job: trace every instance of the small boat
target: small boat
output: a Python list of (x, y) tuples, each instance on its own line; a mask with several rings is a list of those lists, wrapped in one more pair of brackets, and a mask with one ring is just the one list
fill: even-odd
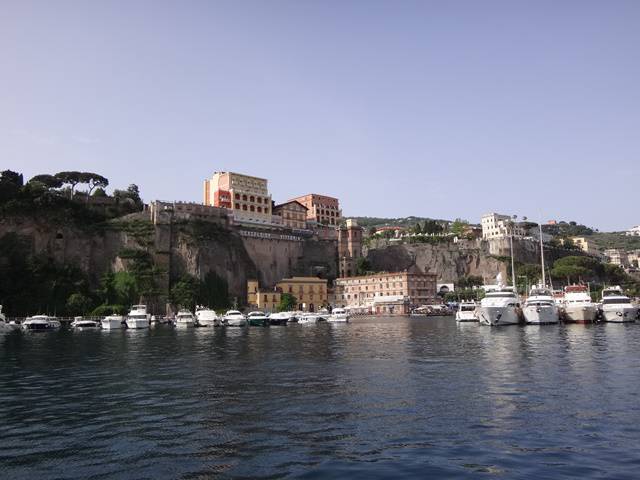
[(103, 329), (108, 330), (122, 329), (126, 325), (124, 317), (119, 315), (110, 315), (105, 317), (105, 318), (101, 320), (101, 325)]
[(205, 327), (209, 327), (220, 326), (222, 322), (214, 310), (200, 306), (196, 306), (196, 317), (198, 326)]
[(303, 313), (299, 315), (298, 316), (298, 323), (301, 324), (314, 324), (318, 322), (319, 321), (319, 317), (316, 313), (308, 312), (307, 313)]
[(184, 309), (179, 311), (175, 319), (174, 323), (177, 328), (187, 328), (196, 326), (196, 318), (191, 311)]
[(322, 308), (317, 312), (318, 320), (321, 321), (328, 321), (332, 314), (330, 313), (328, 309), (324, 308)]
[(239, 311), (235, 310), (228, 310), (223, 317), (225, 324), (229, 326), (233, 326), (242, 327), (247, 325), (246, 317)]
[(61, 327), (61, 323), (53, 317), (50, 317), (46, 315), (37, 315), (30, 317), (21, 324), (24, 330), (33, 331), (46, 331), (59, 329)]
[(146, 305), (133, 305), (131, 310), (126, 318), (126, 322), (127, 328), (132, 329), (145, 329), (149, 328), (150, 320), (150, 316), (147, 312), (147, 308)]
[(589, 293), (588, 285), (571, 285), (564, 288), (564, 294), (562, 308), (563, 315), (566, 322), (581, 323), (594, 323), (597, 317), (598, 310)]
[(6, 317), (2, 312), (2, 305), (0, 305), (0, 332), (6, 332), (15, 330), (20, 329), (21, 325), (18, 323), (14, 321), (7, 321)]
[(286, 325), (293, 317), (292, 312), (276, 312), (278, 313), (273, 313), (269, 315), (268, 319), (270, 325)]
[(349, 313), (343, 308), (334, 308), (330, 316), (326, 319), (330, 322), (349, 322)]
[(250, 326), (269, 326), (269, 320), (267, 316), (263, 312), (259, 311), (252, 311), (247, 316), (247, 321)]
[(551, 289), (543, 285), (538, 285), (531, 288), (529, 295), (524, 304), (523, 313), (527, 324), (554, 324), (559, 323), (559, 311), (555, 301), (553, 293)]
[(478, 305), (474, 302), (463, 301), (460, 304), (456, 313), (455, 318), (457, 322), (478, 322), (479, 320), (476, 311)]
[(624, 322), (635, 322), (638, 314), (638, 307), (632, 304), (630, 298), (624, 294), (620, 286), (611, 286), (603, 289), (602, 296), (602, 308), (601, 306), (602, 317), (605, 322), (613, 322), (617, 323)]
[(81, 317), (75, 317), (74, 321), (71, 323), (71, 327), (75, 329), (82, 330), (98, 329), (101, 328), (101, 323), (94, 320), (84, 319)]

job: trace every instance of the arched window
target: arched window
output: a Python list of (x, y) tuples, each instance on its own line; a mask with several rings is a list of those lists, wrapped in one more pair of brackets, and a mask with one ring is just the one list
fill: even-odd
[(262, 212), (262, 207), (258, 206), (257, 208), (257, 212), (260, 213)]
[(235, 203), (235, 209), (239, 209), (238, 210), (240, 209), (240, 205), (239, 203)]
[(250, 196), (250, 200), (251, 202), (255, 202), (255, 198), (254, 196)]
[(261, 197), (257, 197), (257, 203), (262, 203), (262, 199)]
[(242, 194), (242, 199), (243, 201), (247, 201), (247, 196), (245, 193), (243, 196)]
[(255, 209), (254, 205), (251, 205), (250, 207), (250, 211), (253, 212), (255, 211)]
[(243, 211), (247, 211), (247, 205), (242, 205), (242, 207)]

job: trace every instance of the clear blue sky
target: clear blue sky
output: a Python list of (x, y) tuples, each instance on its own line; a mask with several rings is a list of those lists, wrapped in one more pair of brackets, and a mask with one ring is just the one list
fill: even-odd
[(230, 170), (267, 177), (276, 202), (311, 191), (340, 197), (344, 215), (460, 217), (473, 221), (490, 211), (577, 221), (605, 230), (624, 229), (638, 223), (638, 174), (640, 170), (640, 1), (302, 1), (53, 1), (3, 0), (0, 11), (0, 167), (22, 171), (26, 175), (72, 169), (99, 171), (117, 188), (137, 182), (145, 199), (201, 200), (202, 180), (217, 170)]

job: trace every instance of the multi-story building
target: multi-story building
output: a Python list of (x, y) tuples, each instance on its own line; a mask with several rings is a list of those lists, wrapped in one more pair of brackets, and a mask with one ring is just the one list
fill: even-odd
[(335, 226), (339, 225), (341, 221), (342, 213), (339, 207), (339, 201), (337, 198), (316, 194), (308, 194), (292, 199), (304, 205), (307, 209), (307, 220), (313, 222), (323, 225), (331, 225)]
[(298, 201), (293, 200), (274, 206), (272, 210), (274, 216), (281, 217), (281, 222), (278, 222), (286, 227), (297, 229), (306, 229), (307, 208)]
[(600, 256), (600, 250), (596, 247), (594, 243), (585, 237), (570, 237), (574, 244), (576, 246), (589, 255)]
[(409, 269), (401, 272), (383, 273), (378, 273), (371, 275), (342, 278), (336, 279), (336, 302), (348, 306), (372, 306), (377, 300), (406, 298), (408, 304), (420, 305), (432, 303), (436, 296), (436, 274), (424, 273), (415, 265)]
[(247, 283), (247, 303), (261, 310), (269, 312), (273, 312), (277, 311), (282, 295), (286, 293), (293, 295), (297, 302), (297, 309), (299, 310), (312, 312), (328, 304), (327, 280), (316, 277), (293, 277), (283, 279), (278, 282), (274, 288), (266, 289), (260, 288), (257, 280), (249, 280)]
[(495, 239), (508, 238), (511, 234), (515, 237), (523, 237), (526, 233), (524, 229), (509, 216), (495, 213), (490, 213), (482, 216), (481, 221), (483, 239)]
[(618, 249), (606, 249), (603, 253), (609, 263), (620, 266), (625, 267), (629, 266), (629, 262), (628, 258), (627, 253)]
[(640, 236), (640, 225), (633, 227), (627, 231), (626, 231), (625, 235), (630, 236)]
[(357, 261), (362, 255), (362, 245), (363, 229), (357, 225), (356, 219), (347, 219), (345, 225), (341, 225), (337, 230), (338, 236), (338, 245), (339, 275), (342, 277), (350, 277), (357, 274)]
[(230, 172), (215, 172), (211, 179), (204, 180), (204, 204), (228, 209), (232, 212), (234, 220), (240, 223), (270, 224), (272, 215), (272, 201), (268, 189), (268, 183), (266, 179)]

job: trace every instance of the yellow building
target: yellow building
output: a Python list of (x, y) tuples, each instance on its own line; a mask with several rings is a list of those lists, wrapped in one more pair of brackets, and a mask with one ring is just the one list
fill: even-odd
[(588, 254), (593, 255), (600, 255), (600, 251), (598, 249), (593, 243), (593, 242), (584, 237), (572, 237), (571, 240), (573, 241), (574, 245), (578, 247), (583, 251)]
[(316, 277), (294, 277), (283, 279), (277, 283), (275, 288), (269, 289), (264, 289), (260, 288), (257, 280), (249, 280), (247, 283), (247, 303), (251, 306), (263, 311), (270, 312), (278, 311), (278, 307), (282, 294), (287, 293), (292, 295), (296, 298), (298, 310), (307, 311), (315, 311), (320, 308), (328, 305), (327, 280)]
[(204, 204), (229, 209), (233, 214), (234, 220), (240, 223), (272, 223), (272, 200), (268, 190), (268, 183), (266, 179), (230, 172), (216, 172), (211, 179), (204, 180)]

